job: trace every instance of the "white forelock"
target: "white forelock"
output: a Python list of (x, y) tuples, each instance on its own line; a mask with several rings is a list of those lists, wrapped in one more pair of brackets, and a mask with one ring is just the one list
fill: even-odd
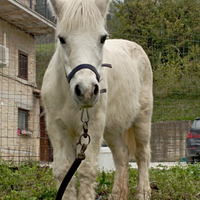
[(105, 25), (105, 22), (103, 17), (102, 16), (100, 11), (93, 0), (66, 0), (64, 4), (60, 13), (60, 23), (59, 28), (61, 28), (67, 31), (80, 30), (84, 31), (89, 30), (95, 30), (102, 25), (102, 29)]

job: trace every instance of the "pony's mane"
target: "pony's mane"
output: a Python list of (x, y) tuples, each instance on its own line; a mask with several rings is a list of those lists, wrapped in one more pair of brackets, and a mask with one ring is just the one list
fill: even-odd
[(61, 18), (60, 24), (64, 29), (68, 31), (77, 30), (94, 30), (98, 27), (101, 26), (105, 27), (105, 21), (95, 3), (94, 0), (66, 0), (63, 6), (60, 14)]

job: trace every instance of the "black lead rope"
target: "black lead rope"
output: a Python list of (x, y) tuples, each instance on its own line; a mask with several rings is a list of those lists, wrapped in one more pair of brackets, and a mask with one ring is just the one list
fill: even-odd
[[(64, 178), (61, 184), (57, 193), (56, 200), (62, 200), (63, 195), (71, 179), (80, 165), (81, 163), (85, 158), (85, 153), (84, 153), (88, 146), (90, 142), (90, 136), (88, 134), (88, 123), (90, 119), (88, 110), (86, 110), (87, 114), (87, 120), (84, 121), (83, 118), (84, 113), (84, 109), (83, 108), (81, 116), (81, 120), (83, 123), (83, 129), (84, 133), (79, 137), (79, 140), (77, 144), (75, 145), (82, 145), (81, 150), (77, 157), (76, 157), (74, 161)], [(86, 144), (82, 143), (81, 141), (82, 137), (87, 138), (88, 138), (88, 143)]]
[(61, 200), (66, 188), (70, 181), (72, 177), (81, 163), (83, 161), (81, 160), (77, 158), (76, 158), (72, 165), (71, 166), (68, 172), (64, 178), (57, 193), (56, 200)]
[(64, 178), (61, 184), (57, 193), (56, 200), (62, 200), (62, 198), (66, 188), (68, 185), (72, 177), (75, 173), (82, 161), (83, 159), (84, 161), (85, 157), (84, 151), (86, 150), (87, 146), (88, 145), (83, 144), (82, 149), (80, 153), (76, 159), (74, 161)]

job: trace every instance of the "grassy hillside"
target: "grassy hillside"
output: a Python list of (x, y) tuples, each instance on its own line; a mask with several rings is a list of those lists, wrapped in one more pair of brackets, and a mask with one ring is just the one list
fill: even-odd
[(154, 105), (152, 122), (165, 121), (189, 120), (193, 121), (196, 117), (200, 116), (200, 101), (198, 100), (194, 100), (168, 99), (154, 99)]

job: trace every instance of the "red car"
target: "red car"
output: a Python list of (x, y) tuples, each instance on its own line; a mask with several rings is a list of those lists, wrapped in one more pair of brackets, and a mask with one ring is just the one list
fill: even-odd
[(199, 117), (194, 120), (190, 130), (187, 134), (186, 142), (186, 146), (185, 153), (186, 163), (189, 163), (200, 162), (200, 117)]

